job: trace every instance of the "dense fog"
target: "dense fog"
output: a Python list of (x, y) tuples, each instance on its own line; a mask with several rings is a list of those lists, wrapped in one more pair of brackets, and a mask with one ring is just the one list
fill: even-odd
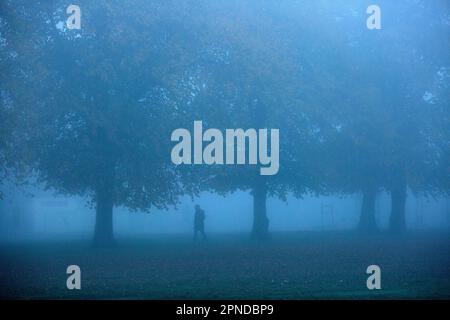
[[(387, 280), (379, 297), (388, 298), (450, 298), (450, 228), (450, 2), (446, 0), (104, 0), (54, 1), (0, 0), (0, 298), (212, 298), (273, 299), (374, 297), (365, 277), (368, 266), (381, 266)], [(65, 286), (68, 266), (85, 274), (87, 287)]]
[[(1, 207), (1, 240), (5, 241), (58, 238), (85, 238), (91, 236), (95, 223), (95, 209), (89, 206), (88, 201), (82, 198), (59, 196), (49, 191), (45, 192), (16, 187), (6, 194)], [(192, 234), (194, 211), (194, 205), (199, 204), (206, 212), (205, 228), (207, 233), (247, 233), (252, 227), (252, 197), (246, 192), (238, 192), (225, 197), (206, 192), (197, 198), (184, 197), (175, 209), (163, 210), (155, 210), (150, 213), (142, 212), (131, 212), (122, 206), (115, 210), (114, 224), (116, 233), (119, 237), (136, 236), (144, 236), (169, 233)], [(301, 200), (291, 196), (285, 201), (277, 199), (268, 199), (267, 208), (272, 232), (291, 231), (355, 230), (358, 224), (362, 195), (355, 194), (341, 197), (305, 195)], [(406, 210), (406, 220), (408, 229), (419, 230), (436, 230), (447, 231), (450, 227), (450, 200), (445, 198), (428, 198), (409, 194)], [(381, 229), (387, 230), (390, 207), (390, 202), (387, 194), (383, 193), (378, 196), (376, 203), (376, 220)]]

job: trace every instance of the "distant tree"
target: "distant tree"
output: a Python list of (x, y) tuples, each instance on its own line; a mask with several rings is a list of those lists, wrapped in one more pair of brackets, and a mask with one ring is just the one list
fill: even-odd
[(384, 135), (380, 135), (379, 128), (384, 122), (379, 116), (377, 92), (370, 87), (371, 75), (370, 62), (367, 57), (372, 51), (364, 52), (360, 47), (367, 35), (361, 32), (361, 20), (365, 18), (365, 8), (341, 1), (334, 5), (326, 5), (318, 2), (309, 5), (303, 21), (308, 27), (307, 32), (301, 29), (295, 37), (300, 39), (297, 51), (303, 73), (303, 85), (300, 91), (300, 100), (309, 107), (301, 115), (307, 120), (307, 131), (312, 139), (310, 145), (297, 145), (298, 158), (306, 156), (308, 166), (314, 169), (309, 172), (311, 191), (322, 195), (335, 194), (361, 193), (363, 198), (359, 224), (359, 229), (366, 231), (376, 230), (375, 215), (375, 205), (376, 197), (382, 186), (384, 168), (380, 156), (380, 150)]
[[(443, 151), (442, 146), (449, 141), (444, 135), (445, 127), (443, 123), (445, 116), (438, 107), (433, 107), (433, 99), (428, 91), (429, 84), (438, 82), (437, 73), (448, 77), (449, 57), (447, 53), (450, 48), (447, 43), (448, 34), (448, 7), (439, 3), (421, 2), (410, 2), (407, 10), (404, 6), (395, 6), (391, 9), (399, 15), (408, 18), (393, 22), (390, 32), (380, 39), (379, 50), (380, 54), (376, 56), (375, 61), (382, 73), (378, 81), (381, 94), (384, 98), (380, 108), (387, 117), (385, 129), (389, 134), (384, 145), (384, 163), (387, 169), (387, 175), (384, 186), (391, 194), (391, 210), (389, 228), (393, 233), (402, 233), (406, 228), (405, 208), (408, 189), (416, 193), (420, 192), (426, 195), (439, 193), (443, 190), (435, 181), (435, 174), (439, 175), (446, 174), (437, 169)], [(448, 92), (448, 87), (441, 90)]]
[[(328, 116), (330, 123), (334, 121), (338, 129), (330, 137), (336, 147), (335, 152), (341, 154), (335, 161), (342, 190), (360, 190), (364, 193), (359, 227), (364, 230), (375, 230), (374, 206), (376, 193), (381, 190), (387, 190), (391, 196), (390, 230), (397, 233), (405, 230), (405, 206), (408, 187), (415, 192), (433, 193), (440, 189), (433, 175), (439, 174), (436, 166), (443, 150), (443, 128), (437, 108), (427, 107), (426, 101), (431, 97), (426, 88), (435, 76), (436, 72), (448, 66), (448, 55), (444, 43), (449, 31), (444, 22), (448, 17), (448, 9), (438, 3), (408, 1), (401, 4), (384, 2), (380, 3), (384, 15), (383, 30), (359, 32), (351, 18), (345, 26), (345, 32), (335, 35), (336, 39), (343, 35), (336, 49), (349, 61), (341, 58), (340, 62), (347, 67), (343, 73), (335, 72), (334, 76), (340, 78), (344, 87), (353, 89), (342, 91), (341, 101), (346, 101), (347, 105), (338, 104), (338, 108), (330, 109)], [(394, 17), (403, 17), (400, 21)]]

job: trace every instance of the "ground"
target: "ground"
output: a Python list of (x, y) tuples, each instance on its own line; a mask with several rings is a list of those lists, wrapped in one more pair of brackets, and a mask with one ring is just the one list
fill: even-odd
[[(88, 240), (44, 241), (0, 245), (0, 298), (99, 299), (311, 299), (432, 298), (450, 299), (450, 241), (448, 232), (411, 233), (401, 237), (395, 237), (383, 234), (360, 237), (353, 233), (298, 232), (294, 233), (274, 233), (270, 241), (256, 243), (249, 240), (247, 235), (237, 234), (210, 235), (207, 242), (193, 243), (190, 236), (161, 235), (144, 238), (118, 238), (118, 246), (111, 249), (92, 249)], [(66, 285), (66, 267), (72, 263), (81, 267), (81, 290), (67, 290)], [(366, 267), (375, 263), (381, 267), (381, 290), (368, 290), (366, 286)]]

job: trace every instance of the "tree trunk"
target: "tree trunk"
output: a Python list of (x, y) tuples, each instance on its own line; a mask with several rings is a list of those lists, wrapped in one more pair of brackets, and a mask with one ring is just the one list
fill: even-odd
[(407, 194), (407, 188), (406, 179), (404, 173), (400, 172), (396, 178), (391, 189), (391, 206), (390, 223), (389, 228), (392, 233), (398, 234), (402, 233), (406, 230), (405, 211), (406, 202)]
[(96, 198), (96, 218), (94, 236), (94, 246), (99, 247), (109, 247), (114, 245), (115, 243), (113, 232), (113, 194), (109, 188), (97, 190)]
[(98, 155), (96, 172), (97, 172), (95, 191), (96, 211), (96, 218), (93, 243), (95, 247), (110, 247), (115, 245), (113, 230), (113, 209), (115, 202), (115, 153), (114, 144), (111, 139), (106, 128), (99, 126), (96, 130), (97, 135), (96, 139)]
[(93, 243), (97, 247), (110, 247), (115, 245), (115, 242), (113, 232), (113, 209), (115, 201), (114, 200), (115, 195), (114, 184), (115, 171), (113, 162), (104, 161), (98, 170), (99, 174), (97, 183), (95, 196), (96, 204), (96, 218)]
[(262, 183), (256, 184), (252, 191), (253, 197), (253, 206), (254, 214), (252, 234), (252, 238), (257, 239), (268, 239), (268, 229), (269, 221), (267, 217), (266, 203), (267, 193), (266, 185), (263, 181)]
[(377, 229), (375, 217), (375, 204), (377, 192), (375, 187), (369, 186), (363, 190), (363, 199), (362, 203), (361, 210), (359, 225), (359, 230), (363, 232), (375, 232)]

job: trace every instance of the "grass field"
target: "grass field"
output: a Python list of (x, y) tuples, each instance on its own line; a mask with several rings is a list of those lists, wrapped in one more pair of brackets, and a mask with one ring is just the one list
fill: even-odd
[[(450, 299), (450, 241), (448, 233), (413, 233), (400, 237), (381, 235), (359, 237), (351, 233), (300, 232), (296, 233), (274, 233), (270, 242), (256, 243), (248, 241), (248, 235), (238, 234), (209, 235), (209, 241), (202, 243), (193, 243), (190, 236), (153, 236), (145, 238), (118, 238), (118, 247), (110, 249), (92, 249), (88, 240), (44, 241), (29, 243), (1, 244), (0, 249), (0, 294), (1, 298), (90, 299), (289, 299), (330, 299), (443, 298)], [(366, 287), (366, 267), (374, 263), (381, 267), (382, 289), (369, 291)], [(72, 263), (81, 267), (81, 290), (67, 290), (66, 285), (66, 267)]]

